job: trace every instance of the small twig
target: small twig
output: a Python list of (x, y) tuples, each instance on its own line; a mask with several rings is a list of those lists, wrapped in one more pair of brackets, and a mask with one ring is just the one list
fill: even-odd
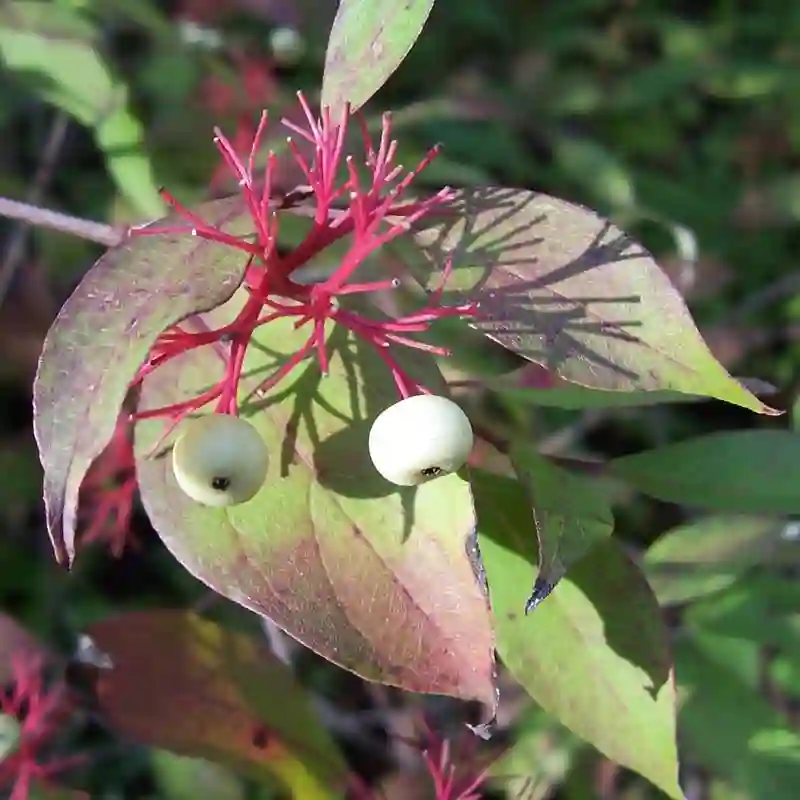
[[(29, 192), (26, 199), (31, 205), (40, 203), (50, 181), (71, 119), (60, 111), (56, 116), (51, 128)], [(9, 243), (0, 271), (0, 306), (4, 303), (6, 296), (24, 256), (29, 226), (28, 221), (23, 221), (15, 230)]]
[(379, 756), (385, 754), (385, 745), (380, 739), (376, 739), (375, 730), (380, 726), (385, 726), (385, 719), (381, 710), (370, 710), (351, 712), (342, 710), (326, 698), (312, 693), (310, 697), (312, 705), (322, 724), (327, 730), (343, 739), (358, 745), (373, 756)]
[(695, 766), (691, 769), (691, 773), (686, 776), (682, 782), (682, 787), (685, 800), (706, 800), (709, 793), (709, 780), (708, 775), (705, 770)]
[(277, 625), (272, 620), (265, 616), (260, 616), (261, 626), (266, 638), (273, 653), (279, 660), (288, 666), (291, 666), (293, 660), (292, 647), (289, 639)]
[(208, 590), (194, 603), (191, 609), (193, 613), (200, 614), (205, 614), (215, 606), (216, 606), (219, 601), (223, 599), (221, 595), (212, 590)]
[(779, 278), (748, 297), (728, 314), (723, 317), (725, 324), (738, 323), (753, 315), (762, 311), (774, 302), (800, 291), (800, 272), (795, 271)]
[[(325, 698), (312, 693), (310, 697), (313, 705), (325, 727), (334, 733), (366, 748), (373, 754), (382, 752), (380, 746), (374, 741), (374, 736), (369, 727), (383, 722), (382, 710), (351, 713), (341, 710)], [(271, 650), (276, 658), (291, 668), (293, 660), (294, 641), (286, 634), (268, 617), (260, 615), (260, 623)]]
[(608, 408), (588, 409), (573, 423), (553, 432), (540, 441), (539, 448), (542, 453), (548, 455), (557, 455), (566, 453), (582, 440), (585, 435), (604, 421), (608, 415)]
[(578, 458), (550, 455), (551, 460), (557, 465), (567, 470), (586, 475), (604, 476), (607, 472), (607, 465), (605, 459), (596, 457), (586, 458)]
[(52, 229), (76, 236), (109, 247), (119, 244), (126, 237), (126, 230), (109, 225), (79, 218), (46, 209), (27, 203), (6, 198), (0, 196), (0, 216), (22, 221), (30, 225)]
[(617, 787), (617, 783), (620, 770), (619, 766), (613, 762), (603, 758), (596, 764), (594, 779), (598, 800), (615, 800), (618, 796)]

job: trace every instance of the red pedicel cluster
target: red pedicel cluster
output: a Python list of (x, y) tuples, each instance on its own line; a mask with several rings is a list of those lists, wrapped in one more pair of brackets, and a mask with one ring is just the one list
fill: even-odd
[[(346, 295), (387, 290), (398, 286), (396, 279), (363, 283), (354, 279), (359, 268), (372, 253), (405, 232), (414, 223), (452, 199), (453, 193), (447, 188), (426, 199), (402, 200), (411, 183), (439, 152), (435, 147), (411, 172), (394, 163), (398, 143), (390, 138), (390, 115), (384, 114), (378, 146), (375, 150), (363, 120), (361, 126), (366, 164), (371, 174), (368, 185), (362, 185), (353, 156), (344, 154), (349, 110), (335, 123), (327, 109), (316, 119), (302, 95), (298, 93), (307, 128), (282, 119), (284, 127), (313, 146), (314, 159), (307, 159), (290, 135), (287, 145), (308, 183), (298, 194), (315, 202), (313, 224), (302, 242), (286, 254), (277, 250), (279, 211), (293, 200), (272, 197), (271, 187), (278, 157), (270, 151), (259, 187), (254, 165), (267, 129), (267, 113), (263, 112), (245, 164), (227, 139), (216, 129), (215, 142), (226, 165), (241, 186), (242, 198), (253, 223), (254, 235), (239, 238), (203, 221), (164, 190), (164, 198), (186, 221), (186, 225), (133, 228), (132, 235), (188, 234), (240, 250), (249, 257), (244, 283), (248, 298), (234, 322), (218, 329), (187, 330), (187, 325), (177, 325), (161, 334), (133, 382), (133, 387), (165, 362), (193, 348), (213, 345), (224, 355), (225, 376), (209, 390), (186, 402), (141, 412), (135, 418), (166, 417), (174, 422), (214, 401), (216, 413), (238, 414), (238, 389), (247, 348), (255, 329), (281, 318), (294, 318), (296, 328), (308, 328), (307, 341), (254, 391), (262, 394), (276, 385), (299, 363), (316, 354), (323, 374), (329, 369), (324, 327), (329, 320), (341, 324), (372, 346), (391, 372), (401, 398), (429, 391), (406, 374), (391, 355), (392, 346), (400, 345), (447, 356), (448, 351), (417, 341), (412, 335), (426, 331), (434, 320), (448, 316), (473, 317), (478, 312), (475, 303), (449, 307), (440, 305), (443, 286), (430, 295), (430, 304), (418, 313), (380, 320), (342, 309), (336, 299)], [(347, 238), (348, 248), (331, 275), (314, 284), (295, 282), (291, 275), (328, 247)], [(337, 176), (343, 162), (347, 177), (342, 181)]]
[[(488, 779), (490, 765), (479, 764), (477, 760), (476, 739), (466, 740), (460, 737), (452, 745), (451, 740), (436, 732), (427, 723), (423, 721), (422, 740), (400, 736), (399, 740), (420, 752), (426, 770), (431, 780), (434, 800), (481, 800), (482, 796), (481, 789)], [(382, 795), (364, 784), (358, 775), (352, 775), (347, 797), (353, 800), (377, 800)]]
[(61, 684), (46, 687), (43, 675), (43, 665), (40, 658), (26, 654), (12, 657), (12, 670), (13, 678), (10, 686), (0, 688), (0, 713), (12, 718), (19, 724), (19, 737), (16, 747), (0, 759), (0, 787), (14, 786), (8, 800), (27, 800), (33, 781), (48, 782), (55, 774), (78, 760), (74, 758), (53, 760), (40, 764), (41, 753), (50, 743), (64, 717), (68, 704), (65, 687)]
[(82, 483), (79, 508), (87, 526), (80, 533), (81, 543), (102, 542), (107, 544), (112, 555), (119, 558), (126, 547), (136, 543), (131, 533), (131, 520), (137, 487), (132, 436), (132, 424), (130, 414), (124, 410), (118, 420), (113, 436), (104, 450), (93, 462)]
[[(434, 795), (437, 800), (479, 800), (482, 796), (480, 789), (488, 777), (488, 768), (460, 770), (452, 753), (450, 740), (434, 734), (429, 727), (425, 732), (425, 746), (422, 755), (434, 785)], [(457, 759), (466, 763), (473, 760), (476, 754), (473, 745), (476, 740), (472, 739), (466, 747), (456, 748), (467, 751), (459, 754), (463, 758)]]

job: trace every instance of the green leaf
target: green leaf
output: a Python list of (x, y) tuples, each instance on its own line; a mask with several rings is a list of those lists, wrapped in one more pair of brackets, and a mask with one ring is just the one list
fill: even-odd
[(761, 648), (757, 643), (745, 639), (722, 636), (703, 629), (696, 625), (689, 628), (686, 635), (699, 650), (715, 664), (730, 672), (743, 684), (748, 688), (754, 691), (758, 689), (762, 676), (763, 669)]
[(88, 796), (85, 792), (52, 785), (53, 783), (35, 779), (30, 786), (30, 791), (25, 800), (87, 800)]
[(701, 764), (725, 777), (751, 797), (790, 797), (796, 788), (800, 771), (800, 738), (787, 717), (769, 704), (761, 695), (765, 674), (765, 647), (774, 654), (773, 664), (790, 664), (784, 653), (798, 654), (797, 624), (798, 592), (795, 581), (758, 573), (742, 579), (723, 592), (693, 605), (684, 614), (684, 634), (679, 640), (677, 650), (677, 670), (682, 695), (681, 726), (685, 739)]
[[(493, 639), (486, 599), (472, 571), (465, 545), (473, 517), (468, 483), (453, 474), (416, 487), (400, 488), (386, 482), (371, 465), (367, 444), (373, 418), (398, 398), (393, 378), (378, 354), (340, 326), (328, 328), (329, 373), (323, 380), (317, 360), (301, 362), (266, 398), (244, 404), (241, 411), (263, 438), (272, 457), (264, 487), (250, 502), (220, 510), (193, 503), (176, 485), (168, 453), (149, 455), (163, 431), (163, 421), (141, 422), (136, 425), (137, 468), (144, 507), (166, 546), (191, 573), (228, 598), (270, 619), (314, 651), (362, 677), (407, 689), (479, 700), (494, 708)], [(221, 378), (221, 361), (213, 350), (200, 348), (154, 371), (144, 385), (140, 408), (160, 406), (192, 397)], [(292, 319), (280, 319), (258, 328), (244, 364), (248, 382), (260, 382), (306, 342), (308, 331), (294, 328)], [(395, 355), (403, 369), (434, 391), (444, 391), (442, 377), (427, 354), (409, 350)], [(234, 316), (243, 300), (240, 296), (204, 319), (213, 328)]]
[(41, 501), (42, 470), (33, 438), (27, 432), (24, 437), (12, 439), (0, 444), (0, 473), (3, 477), (0, 487), (0, 519), (8, 519), (20, 514), (24, 517), (30, 509)]
[(245, 793), (241, 781), (229, 771), (220, 765), (202, 759), (180, 756), (165, 750), (155, 750), (152, 755), (152, 763), (155, 781), (162, 796), (167, 800), (194, 800), (204, 794), (217, 800), (245, 800)]
[(539, 567), (536, 585), (539, 589), (530, 600), (535, 606), (539, 597), (544, 598), (566, 573), (568, 568), (584, 556), (593, 546), (613, 534), (614, 520), (609, 501), (601, 484), (590, 478), (571, 473), (554, 465), (549, 459), (541, 455), (530, 445), (523, 444), (512, 447), (510, 456), (516, 472), (526, 491), (532, 506), (538, 540)]
[[(137, 213), (146, 218), (160, 217), (165, 212), (165, 206), (158, 189), (149, 157), (145, 150), (145, 137), (143, 125), (125, 108), (121, 107), (107, 113), (101, 122), (95, 125), (95, 138), (98, 146), (103, 153), (110, 176), (116, 183), (121, 193)], [(118, 94), (120, 106), (128, 101)]]
[(643, 560), (643, 566), (648, 580), (662, 606), (682, 603), (718, 592), (734, 584), (740, 575), (754, 565), (768, 561), (779, 561), (791, 546), (780, 537), (785, 524), (772, 518), (741, 516), (704, 516), (666, 532), (647, 551)]
[[(342, 756), (316, 718), (304, 689), (296, 683), (290, 670), (256, 638), (232, 632), (184, 611), (161, 610), (124, 613), (92, 625), (89, 634), (114, 665), (98, 674), (97, 692), (102, 708), (112, 725), (132, 739), (180, 754), (220, 762), (259, 778), (265, 774), (277, 777), (298, 797), (320, 800), (339, 796), (348, 775)], [(260, 702), (253, 703), (252, 687), (258, 686)]]
[(562, 785), (574, 764), (574, 759), (585, 745), (569, 731), (555, 722), (552, 717), (536, 706), (523, 712), (514, 726), (513, 744), (492, 763), (489, 774), (489, 784), (505, 791), (507, 797), (522, 800), (544, 800), (553, 796), (558, 787)]
[(471, 474), (481, 552), (487, 576), (494, 619), (498, 651), (508, 670), (546, 711), (609, 758), (642, 774), (672, 798), (681, 800), (675, 733), (675, 694), (666, 637), (658, 606), (640, 571), (627, 559), (613, 539), (604, 540), (572, 567), (547, 600), (529, 617), (523, 613), (530, 574), (537, 559), (535, 538), (530, 530), (530, 509), (522, 487), (514, 481), (476, 470)]
[(628, 392), (592, 389), (576, 385), (569, 385), (562, 381), (560, 386), (544, 389), (515, 387), (507, 389), (501, 382), (496, 389), (504, 394), (519, 400), (524, 400), (533, 405), (578, 410), (601, 408), (616, 408), (637, 407), (671, 403), (685, 403), (705, 399), (698, 396), (668, 391), (638, 391)]
[(690, 752), (705, 766), (745, 791), (748, 797), (793, 800), (800, 784), (800, 736), (789, 728), (779, 713), (732, 673), (708, 657), (689, 639), (676, 643), (675, 651), (682, 698), (680, 713), (681, 731)]
[(21, 1), (4, 3), (0, 11), (0, 56), (8, 68), (20, 74), (45, 101), (61, 109), (82, 124), (93, 129), (98, 146), (104, 154), (109, 172), (124, 196), (141, 215), (151, 217), (162, 215), (164, 209), (145, 149), (144, 128), (130, 110), (127, 88), (112, 72), (95, 47), (96, 33), (94, 28), (73, 9), (49, 3)]
[(800, 397), (796, 397), (793, 402), (791, 412), (791, 426), (793, 431), (800, 433)]
[[(86, 471), (110, 439), (130, 383), (160, 332), (193, 313), (213, 308), (229, 299), (243, 278), (247, 253), (182, 234), (153, 236), (133, 236), (106, 252), (92, 267), (60, 311), (45, 340), (33, 389), (34, 430), (44, 471), (44, 497), (48, 530), (59, 562), (72, 563), (78, 493)], [(198, 212), (233, 234), (238, 230), (228, 220), (239, 211), (239, 198), (209, 203)], [(156, 225), (176, 224), (174, 215)]]
[(356, 110), (366, 103), (383, 85), (404, 59), (419, 36), (434, 4), (434, 0), (340, 0), (327, 48), (323, 77), (321, 102), (323, 106), (329, 106), (333, 119), (338, 119), (346, 103)]
[(636, 192), (630, 172), (608, 149), (594, 141), (565, 136), (559, 133), (554, 137), (553, 144), (555, 161), (566, 176), (586, 190), (595, 201), (615, 209), (624, 209), (633, 207), (636, 201)]
[(743, 578), (716, 596), (694, 604), (687, 611), (685, 619), (689, 627), (698, 628), (716, 635), (751, 641), (780, 650), (800, 658), (800, 587), (794, 578), (787, 579), (774, 574), (758, 574)]
[(792, 657), (779, 653), (772, 660), (769, 677), (773, 684), (788, 697), (795, 701), (800, 700), (800, 659), (796, 654)]
[(712, 97), (728, 100), (738, 100), (755, 101), (777, 93), (782, 90), (788, 89), (793, 90), (797, 82), (797, 72), (792, 66), (773, 63), (750, 63), (738, 62), (720, 65), (717, 69), (704, 71), (703, 77), (703, 87)]
[(791, 514), (800, 512), (800, 436), (792, 432), (777, 430), (748, 430), (711, 434), (610, 461), (608, 467), (611, 474), (626, 481), (640, 491), (661, 500), (734, 513), (753, 514)]
[(461, 190), (446, 211), (419, 224), (413, 239), (419, 249), (402, 242), (403, 258), (429, 288), (439, 284), (442, 266), (452, 259), (453, 270), (444, 302), (451, 304), (470, 298), (480, 303), (477, 328), (516, 353), (548, 369), (553, 376), (593, 389), (623, 392), (673, 392), (717, 398), (764, 414), (777, 414), (747, 390), (717, 362), (702, 339), (680, 295), (646, 250), (611, 223), (588, 209), (535, 192), (494, 187)]

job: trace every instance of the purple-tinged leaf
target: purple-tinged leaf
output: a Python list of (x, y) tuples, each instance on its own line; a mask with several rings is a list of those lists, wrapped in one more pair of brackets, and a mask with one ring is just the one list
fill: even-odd
[[(195, 312), (212, 309), (229, 299), (242, 280), (246, 264), (246, 254), (233, 248), (182, 235), (131, 236), (97, 260), (62, 308), (45, 339), (33, 390), (34, 430), (44, 471), (44, 496), (47, 525), (58, 561), (72, 563), (79, 488), (89, 467), (110, 439), (130, 383), (159, 333)], [(207, 204), (198, 213), (234, 234), (249, 233), (222, 223), (235, 215), (241, 228), (243, 215), (236, 213), (240, 200), (232, 198)], [(174, 216), (153, 225), (177, 224)]]
[(260, 779), (271, 773), (297, 796), (320, 800), (338, 797), (348, 775), (339, 751), (316, 718), (306, 694), (287, 667), (270, 652), (261, 639), (228, 631), (195, 615), (175, 610), (156, 610), (121, 614), (92, 625), (90, 635), (110, 658), (114, 667), (97, 672), (96, 690), (100, 704), (114, 727), (141, 743), (167, 748), (177, 753), (220, 761)]
[[(493, 638), (485, 594), (475, 578), (466, 548), (473, 515), (469, 486), (459, 475), (449, 475), (417, 487), (399, 488), (386, 482), (372, 466), (368, 452), (368, 433), (376, 414), (398, 399), (393, 379), (379, 355), (343, 328), (334, 326), (328, 332), (329, 374), (322, 378), (317, 360), (301, 362), (266, 398), (240, 402), (241, 412), (263, 437), (271, 456), (266, 483), (251, 501), (219, 510), (196, 504), (178, 488), (171, 467), (169, 439), (153, 450), (164, 429), (161, 421), (140, 421), (136, 427), (137, 466), (143, 503), (159, 535), (178, 560), (197, 578), (240, 605), (264, 615), (314, 651), (362, 677), (411, 690), (480, 700), (495, 710)], [(217, 381), (224, 366), (214, 351), (200, 347), (151, 374), (142, 390), (141, 409), (187, 400)], [(306, 329), (295, 330), (291, 319), (278, 319), (257, 330), (244, 367), (250, 385), (269, 376), (309, 335)], [(442, 377), (428, 354), (402, 350), (393, 355), (405, 370), (434, 391), (444, 391)], [(242, 299), (238, 293), (228, 305), (203, 318), (215, 327), (231, 318)]]
[(419, 252), (403, 242), (403, 257), (430, 288), (441, 283), (440, 268), (452, 258), (453, 270), (444, 301), (450, 304), (470, 298), (481, 303), (478, 329), (518, 354), (546, 368), (557, 377), (591, 389), (624, 392), (677, 392), (720, 399), (765, 414), (777, 414), (730, 376), (705, 345), (678, 291), (645, 250), (620, 229), (590, 210), (540, 193), (506, 188), (463, 189), (441, 214), (424, 221), (414, 235)]
[(434, 4), (434, 0), (340, 0), (327, 48), (324, 70), (321, 101), (323, 106), (329, 106), (334, 120), (338, 119), (346, 103), (355, 111), (367, 102), (381, 87), (402, 62), (419, 36)]

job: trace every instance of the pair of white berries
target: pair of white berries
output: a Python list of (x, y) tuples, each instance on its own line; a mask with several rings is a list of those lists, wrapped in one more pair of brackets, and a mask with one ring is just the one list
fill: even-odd
[[(458, 470), (465, 464), (473, 446), (474, 437), (470, 421), (459, 405), (444, 397), (433, 395), (417, 395), (402, 400), (386, 409), (375, 420), (369, 434), (369, 453), (376, 470), (388, 481), (401, 486), (417, 485)], [(215, 507), (223, 507), (246, 502), (254, 497), (266, 479), (269, 461), (268, 451), (262, 438), (248, 421), (226, 414), (211, 414), (184, 422), (186, 429), (178, 436), (172, 451), (172, 464), (176, 482), (185, 494), (200, 504)]]

